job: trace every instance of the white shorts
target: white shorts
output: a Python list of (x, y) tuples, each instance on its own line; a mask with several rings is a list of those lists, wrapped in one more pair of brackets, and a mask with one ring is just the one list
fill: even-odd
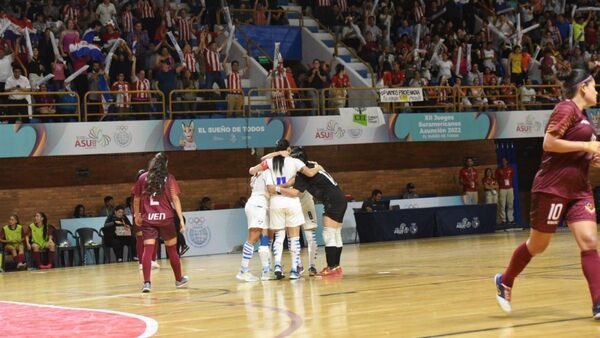
[(268, 209), (265, 207), (257, 206), (247, 203), (245, 206), (245, 211), (248, 225), (248, 229), (255, 228), (268, 229), (269, 225), (269, 220)]
[(317, 217), (316, 210), (313, 197), (308, 191), (304, 191), (306, 192), (301, 193), (300, 198), (301, 205), (303, 213), (305, 220), (303, 227), (306, 230), (313, 230), (317, 228)]
[(270, 227), (271, 230), (282, 230), (288, 227), (297, 227), (303, 225), (305, 222), (303, 212), (299, 203), (290, 207), (285, 208), (269, 209)]

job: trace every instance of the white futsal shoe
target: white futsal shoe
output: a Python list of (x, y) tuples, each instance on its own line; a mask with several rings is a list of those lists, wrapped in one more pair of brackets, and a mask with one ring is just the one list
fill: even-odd
[(249, 271), (243, 272), (240, 271), (236, 276), (237, 279), (241, 281), (248, 282), (257, 282), (259, 279), (251, 273)]
[(495, 277), (494, 280), (497, 290), (496, 299), (500, 307), (503, 311), (507, 313), (511, 313), (512, 309), (511, 302), (511, 288), (507, 286), (502, 283), (502, 274), (498, 273)]

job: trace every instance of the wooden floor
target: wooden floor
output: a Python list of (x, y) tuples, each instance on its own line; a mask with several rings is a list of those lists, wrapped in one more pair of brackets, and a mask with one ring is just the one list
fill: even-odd
[[(394, 242), (365, 245), (349, 245), (344, 248), (342, 259), (345, 275), (343, 279), (332, 281), (306, 277), (292, 282), (288, 280), (252, 283), (238, 282), (234, 277), (241, 257), (237, 254), (183, 258), (184, 271), (191, 279), (189, 290), (175, 290), (172, 273), (167, 261), (160, 262), (163, 268), (153, 275), (153, 293), (140, 294), (141, 281), (137, 263), (125, 263), (30, 272), (0, 273), (0, 300), (122, 311), (149, 317), (158, 321), (157, 336), (170, 337), (402, 337), (447, 336), (476, 337), (581, 337), (600, 336), (600, 323), (592, 320), (589, 292), (580, 268), (579, 252), (569, 232), (557, 233), (550, 247), (544, 255), (535, 258), (515, 284), (513, 295), (513, 314), (508, 316), (501, 312), (495, 301), (494, 274), (503, 270), (514, 248), (526, 238), (527, 231), (488, 235)], [(260, 269), (257, 254), (250, 267), (256, 272)], [(319, 266), (324, 265), (324, 252), (320, 247)], [(44, 286), (47, 291), (37, 294), (30, 291)], [(284, 264), (289, 262), (289, 255), (284, 252)]]

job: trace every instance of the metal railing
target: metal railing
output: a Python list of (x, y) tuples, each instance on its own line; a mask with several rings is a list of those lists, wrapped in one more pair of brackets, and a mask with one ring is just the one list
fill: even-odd
[(248, 93), (248, 105), (247, 109), (249, 117), (271, 115), (275, 116), (279, 115), (304, 116), (318, 115), (321, 101), (321, 95), (318, 90), (311, 88), (281, 89), (264, 88), (253, 88)]
[(478, 111), (495, 110), (514, 110), (518, 109), (518, 104), (519, 100), (518, 95), (518, 90), (514, 85), (510, 84), (511, 85), (489, 86), (468, 86), (454, 87), (455, 91), (457, 110), (462, 111), (469, 111), (474, 110)]
[[(290, 14), (294, 14), (298, 16), (300, 27), (304, 26), (304, 21), (302, 12), (294, 10), (286, 9), (281, 10), (279, 9), (269, 9), (264, 11), (268, 19), (269, 14), (280, 13), (284, 13), (289, 20)], [(246, 9), (234, 9), (230, 8), (230, 12), (232, 16), (232, 19), (239, 19), (239, 17), (249, 16), (250, 18), (254, 19), (254, 14), (255, 10), (250, 8)], [(217, 16), (217, 24), (221, 25), (221, 18), (223, 11), (221, 8)], [(242, 21), (240, 19), (240, 23), (247, 23)]]
[[(85, 121), (102, 120), (117, 118), (121, 120), (128, 119), (146, 119), (159, 117), (165, 119), (166, 106), (164, 94), (160, 90), (134, 91), (90, 91), (85, 94), (84, 99), (84, 113)], [(135, 97), (145, 96), (148, 99), (140, 99)], [(106, 98), (103, 101), (102, 97)]]
[(242, 91), (234, 92), (228, 89), (205, 89), (185, 90), (174, 90), (169, 93), (169, 110), (172, 118), (182, 118), (183, 116), (196, 115), (224, 114), (228, 117), (241, 116), (245, 116), (246, 97)]
[(521, 88), (519, 91), (519, 109), (527, 110), (530, 109), (552, 109), (562, 98), (562, 88), (557, 85), (528, 85), (524, 87), (535, 92), (533, 93), (525, 93)]
[[(80, 99), (78, 93), (69, 91), (51, 92), (28, 91), (30, 92), (0, 92), (0, 119), (5, 119), (9, 121), (15, 120), (32, 119), (38, 119), (42, 122), (54, 121), (55, 120), (80, 121)], [(26, 100), (28, 96), (31, 103)]]
[(379, 97), (379, 93), (377, 89), (372, 87), (349, 87), (347, 88), (325, 88), (322, 92), (322, 111), (324, 115), (332, 115), (337, 114), (337, 109), (345, 107), (372, 107), (380, 105)]

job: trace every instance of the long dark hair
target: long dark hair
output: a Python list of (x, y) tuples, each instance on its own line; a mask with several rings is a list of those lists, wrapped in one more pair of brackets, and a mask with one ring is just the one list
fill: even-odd
[[(563, 87), (564, 93), (566, 98), (571, 99), (575, 97), (578, 91), (581, 86), (586, 85), (588, 81), (592, 80), (592, 78), (587, 70), (576, 68), (564, 79)], [(583, 81), (588, 78), (590, 79), (584, 83)]]
[(38, 214), (42, 217), (43, 231), (43, 237), (46, 241), (48, 238), (48, 220), (47, 215), (43, 212), (38, 212)]
[(85, 217), (85, 212), (82, 214), (80, 211), (81, 208), (85, 209), (84, 205), (80, 204), (79, 204), (75, 206), (73, 215), (76, 219), (77, 218)]
[[(273, 158), (273, 169), (275, 173), (281, 173), (283, 168), (285, 158), (280, 155), (278, 155)], [(276, 151), (287, 150), (290, 146), (288, 140), (284, 138), (277, 140), (276, 147)]]
[(164, 190), (164, 187), (168, 173), (167, 169), (167, 165), (168, 159), (166, 154), (162, 152), (158, 152), (154, 157), (149, 164), (148, 173), (145, 184), (144, 192), (151, 195), (156, 194), (162, 194)]

